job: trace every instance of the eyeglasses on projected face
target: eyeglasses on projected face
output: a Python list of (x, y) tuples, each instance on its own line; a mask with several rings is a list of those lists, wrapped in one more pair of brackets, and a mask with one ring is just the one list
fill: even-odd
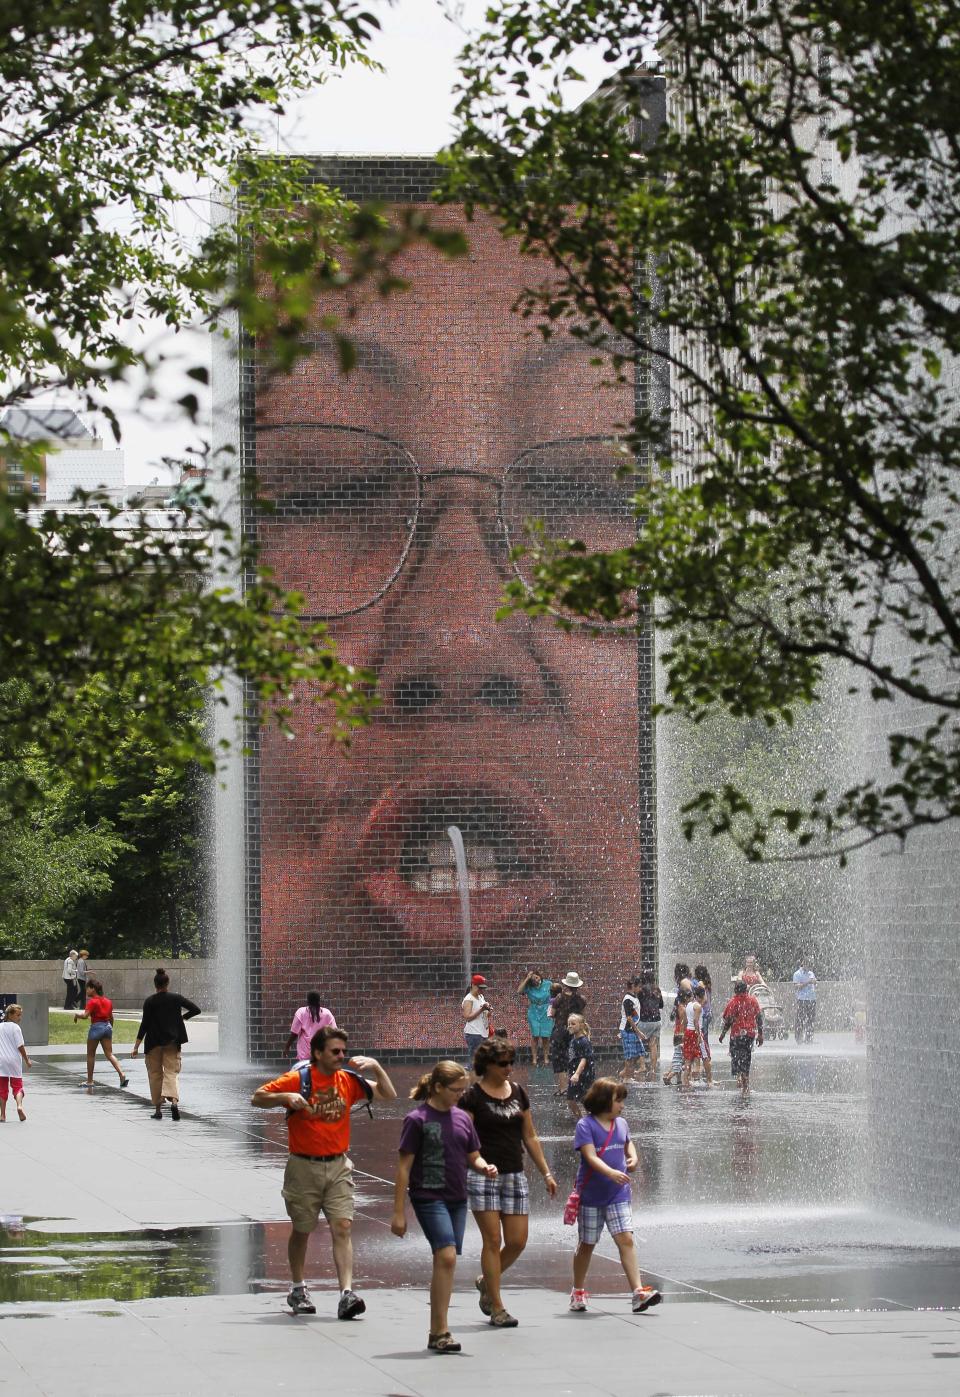
[[(629, 477), (619, 479), (616, 471), (631, 460), (620, 441), (607, 436), (583, 436), (531, 446), (498, 474), (463, 468), (423, 469), (403, 445), (384, 435), (365, 429), (304, 423), (257, 428), (257, 489), (266, 506), (257, 523), (263, 558), (281, 587), (304, 595), (303, 618), (327, 621), (356, 615), (376, 606), (387, 594), (428, 538), (443, 510), (427, 501), (427, 487), (436, 482), (478, 481), (496, 491), (496, 533), (504, 562), (528, 589), (533, 585), (532, 560), (528, 554), (512, 558), (512, 551), (529, 543), (534, 523), (551, 539), (579, 539), (589, 554), (629, 547), (636, 539), (635, 485)], [(633, 632), (631, 622), (607, 623), (557, 612), (573, 624), (606, 631)]]

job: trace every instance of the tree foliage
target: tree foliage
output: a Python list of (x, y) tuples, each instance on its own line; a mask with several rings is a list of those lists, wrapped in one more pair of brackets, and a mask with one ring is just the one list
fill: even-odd
[[(82, 942), (96, 958), (160, 955), (176, 959), (183, 955), (212, 955), (208, 937), (210, 926), (206, 907), (208, 868), (205, 839), (210, 781), (195, 762), (183, 768), (164, 762), (155, 743), (144, 735), (120, 731), (111, 745), (109, 767), (93, 789), (76, 788), (73, 817), (87, 826), (110, 828), (122, 843), (105, 888), (93, 889), (75, 904), (70, 923), (74, 943)], [(185, 731), (197, 725), (201, 720), (185, 706), (178, 726)]]
[[(257, 131), (283, 111), (284, 102), (347, 63), (369, 63), (364, 49), (377, 21), (358, 5), (342, 0), (40, 0), (0, 7), (0, 406), (28, 406), (54, 387), (113, 416), (99, 395), (130, 371), (144, 372), (150, 394), (159, 356), (136, 344), (145, 324), (223, 326), (223, 317), (273, 348), (278, 370), (305, 351), (302, 333), (320, 292), (336, 288), (342, 299), (396, 290), (393, 255), (413, 238), (429, 238), (448, 252), (462, 245), (454, 233), (432, 233), (416, 215), (392, 224), (375, 209), (361, 209), (315, 181), (309, 163), (265, 153)], [(298, 620), (298, 597), (281, 593), (257, 568), (256, 553), (232, 531), (212, 493), (185, 500), (172, 528), (159, 532), (147, 516), (119, 521), (108, 507), (36, 520), (0, 475), (0, 677), (15, 682), (0, 716), (0, 761), (14, 763), (29, 743), (76, 780), (94, 783), (104, 771), (104, 743), (124, 728), (155, 743), (160, 762), (212, 766), (216, 757), (203, 728), (177, 723), (184, 701), (199, 711), (207, 682), (220, 694), (228, 674), (250, 681), (260, 712), (285, 723), (285, 695), (301, 680), (333, 705), (333, 728), (342, 737), (369, 715), (370, 679), (340, 662), (324, 628)], [(0, 456), (31, 474), (50, 443), (0, 440)], [(28, 804), (40, 791), (26, 760), (5, 790), (8, 803)], [(198, 238), (183, 213), (205, 208), (213, 185), (220, 210)], [(347, 367), (353, 354), (343, 323), (323, 321)], [(243, 592), (208, 581), (246, 576)], [(178, 405), (196, 415), (199, 395), (191, 390)], [(197, 365), (191, 377), (204, 384), (208, 371)]]
[[(4, 955), (31, 958), (61, 955), (74, 911), (87, 897), (104, 895), (111, 886), (110, 870), (125, 848), (121, 835), (109, 821), (78, 819), (74, 788), (33, 750), (21, 752), (16, 765), (0, 764), (0, 947)], [(28, 767), (31, 784), (37, 795), (28, 814), (14, 810), (5, 798), (8, 781), (20, 782), (23, 766)], [(4, 697), (12, 686), (2, 685)]]
[(232, 679), (244, 680), (278, 724), (285, 725), (289, 710), (285, 699), (293, 684), (305, 680), (318, 704), (331, 704), (335, 726), (343, 736), (366, 717), (370, 677), (340, 662), (322, 624), (300, 622), (297, 597), (285, 595), (264, 575), (249, 583), (242, 597), (232, 584), (209, 585), (211, 565), (255, 566), (255, 555), (245, 541), (236, 539), (211, 497), (199, 495), (175, 517), (176, 526), (160, 532), (148, 520), (118, 529), (116, 509), (60, 514), (47, 510), (40, 522), (32, 521), (24, 504), (0, 493), (0, 663), (7, 684), (0, 712), (0, 759), (11, 764), (5, 799), (25, 809), (38, 790), (29, 761), (16, 766), (17, 755), (33, 747), (70, 779), (91, 786), (111, 768), (111, 745), (126, 732), (154, 744), (158, 760), (182, 768), (194, 761), (213, 772), (218, 758), (204, 723), (183, 724), (184, 709), (201, 718), (211, 695), (226, 705)]
[[(104, 734), (103, 759), (96, 784), (48, 756), (42, 743), (25, 743), (16, 761), (0, 765), (0, 953), (11, 957), (62, 957), (68, 945), (89, 948), (94, 962), (110, 957), (203, 955), (211, 953), (206, 941), (204, 831), (210, 780), (198, 763), (169, 763), (162, 757), (175, 733), (188, 749), (199, 741), (205, 717), (186, 701), (172, 714), (160, 745), (153, 739), (154, 725), (135, 708), (136, 678), (126, 687), (127, 715)], [(0, 685), (0, 697), (9, 703), (15, 684)], [(31, 789), (29, 804), (21, 798), (25, 770)]]
[[(839, 660), (869, 703), (889, 706), (888, 770), (760, 811), (736, 782), (703, 794), (690, 808), (692, 825), (735, 833), (751, 858), (767, 853), (773, 827), (787, 832), (806, 852), (838, 852), (960, 815), (960, 659), (957, 352), (960, 347), (960, 16), (947, 0), (884, 6), (862, 0), (764, 0), (704, 5), (698, 0), (501, 0), (464, 56), (459, 138), (450, 153), (446, 197), (489, 209), (522, 245), (550, 257), (560, 273), (560, 289), (530, 291), (518, 306), (546, 335), (567, 328), (622, 364), (668, 366), (673, 386), (672, 432), (655, 410), (641, 412), (627, 437), (634, 452), (655, 449), (660, 469), (638, 484), (638, 537), (634, 547), (594, 558), (562, 545), (540, 544), (537, 590), (513, 589), (513, 604), (539, 610), (558, 595), (585, 614), (611, 619), (641, 599), (656, 601), (669, 709), (699, 720), (716, 709), (781, 725), (821, 695), (825, 666)], [(572, 112), (561, 97), (582, 45), (597, 50), (621, 69), (617, 80)], [(658, 26), (670, 115), (655, 144), (637, 137), (650, 123), (651, 80), (642, 65)]]
[[(268, 155), (257, 138), (257, 127), (283, 111), (284, 101), (349, 63), (369, 63), (364, 50), (377, 21), (356, 5), (335, 0), (295, 0), (279, 5), (258, 0), (65, 0), (40, 0), (30, 7), (8, 6), (0, 18), (0, 230), (0, 378), (7, 401), (21, 401), (38, 389), (61, 383), (79, 391), (104, 384), (148, 356), (132, 346), (128, 325), (154, 316), (177, 329), (232, 304), (262, 333), (296, 319), (315, 287), (348, 278), (353, 233), (361, 232), (367, 258), (376, 221), (312, 179), (306, 163)], [(204, 214), (212, 182), (226, 213), (198, 240), (183, 210)], [(244, 252), (256, 240), (263, 248), (262, 268), (274, 295), (253, 297)]]

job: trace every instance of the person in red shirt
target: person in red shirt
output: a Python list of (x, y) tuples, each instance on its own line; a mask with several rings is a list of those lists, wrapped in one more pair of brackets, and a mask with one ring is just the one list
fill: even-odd
[(92, 1090), (93, 1086), (95, 1058), (98, 1044), (101, 1045), (104, 1054), (119, 1076), (121, 1089), (127, 1087), (130, 1082), (113, 1052), (113, 1034), (114, 1018), (112, 1001), (104, 995), (102, 983), (92, 976), (86, 980), (88, 996), (84, 1010), (73, 1013), (74, 1022), (83, 1017), (90, 1020), (87, 1042), (86, 1060), (87, 1076), (86, 1084), (87, 1090)]
[(749, 993), (747, 984), (742, 979), (736, 981), (734, 987), (735, 993), (723, 1010), (723, 1020), (719, 1042), (730, 1032), (731, 1073), (737, 1078), (742, 1091), (748, 1091), (753, 1047), (763, 1045), (763, 1020), (761, 1007), (757, 999)]
[[(293, 1314), (317, 1312), (304, 1285), (304, 1269), (309, 1238), (323, 1212), (330, 1228), (334, 1261), (340, 1288), (338, 1319), (350, 1320), (365, 1312), (365, 1303), (352, 1289), (353, 1256), (352, 1223), (354, 1209), (352, 1164), (347, 1154), (350, 1140), (350, 1112), (353, 1105), (370, 1099), (393, 1100), (398, 1095), (387, 1073), (374, 1057), (360, 1056), (347, 1059), (347, 1033), (331, 1025), (318, 1030), (311, 1039), (310, 1099), (302, 1095), (300, 1071), (291, 1071), (257, 1089), (250, 1104), (263, 1109), (286, 1107), (289, 1151), (282, 1192), (292, 1227), (288, 1248), (292, 1288), (286, 1300)], [(367, 1070), (373, 1073), (372, 1082), (359, 1075)]]

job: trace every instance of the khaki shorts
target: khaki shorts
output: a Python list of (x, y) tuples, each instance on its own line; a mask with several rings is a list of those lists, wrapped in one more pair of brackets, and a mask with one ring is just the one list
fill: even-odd
[(308, 1233), (316, 1229), (321, 1211), (329, 1223), (341, 1219), (352, 1219), (354, 1215), (354, 1187), (352, 1162), (345, 1154), (327, 1162), (290, 1155), (286, 1165), (282, 1194), (294, 1231)]

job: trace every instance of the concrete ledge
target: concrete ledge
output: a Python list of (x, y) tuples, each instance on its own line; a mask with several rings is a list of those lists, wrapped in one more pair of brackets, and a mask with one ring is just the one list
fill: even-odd
[(23, 1010), (21, 1027), (28, 1050), (34, 1045), (42, 1046), (47, 1044), (49, 1039), (49, 1012), (45, 994), (35, 992), (25, 993), (13, 990), (2, 992), (6, 994), (16, 994), (16, 1002)]
[[(213, 1011), (216, 1007), (216, 963), (206, 959), (189, 959), (162, 961), (141, 959), (110, 959), (90, 961), (90, 972), (103, 982), (106, 993), (118, 1009), (139, 1009), (146, 997), (154, 992), (153, 977), (160, 963), (170, 975), (170, 989), (193, 1000), (204, 1010)], [(62, 978), (63, 959), (57, 960), (0, 960), (0, 993), (36, 993), (44, 995), (49, 1007), (63, 1007), (66, 989)]]

